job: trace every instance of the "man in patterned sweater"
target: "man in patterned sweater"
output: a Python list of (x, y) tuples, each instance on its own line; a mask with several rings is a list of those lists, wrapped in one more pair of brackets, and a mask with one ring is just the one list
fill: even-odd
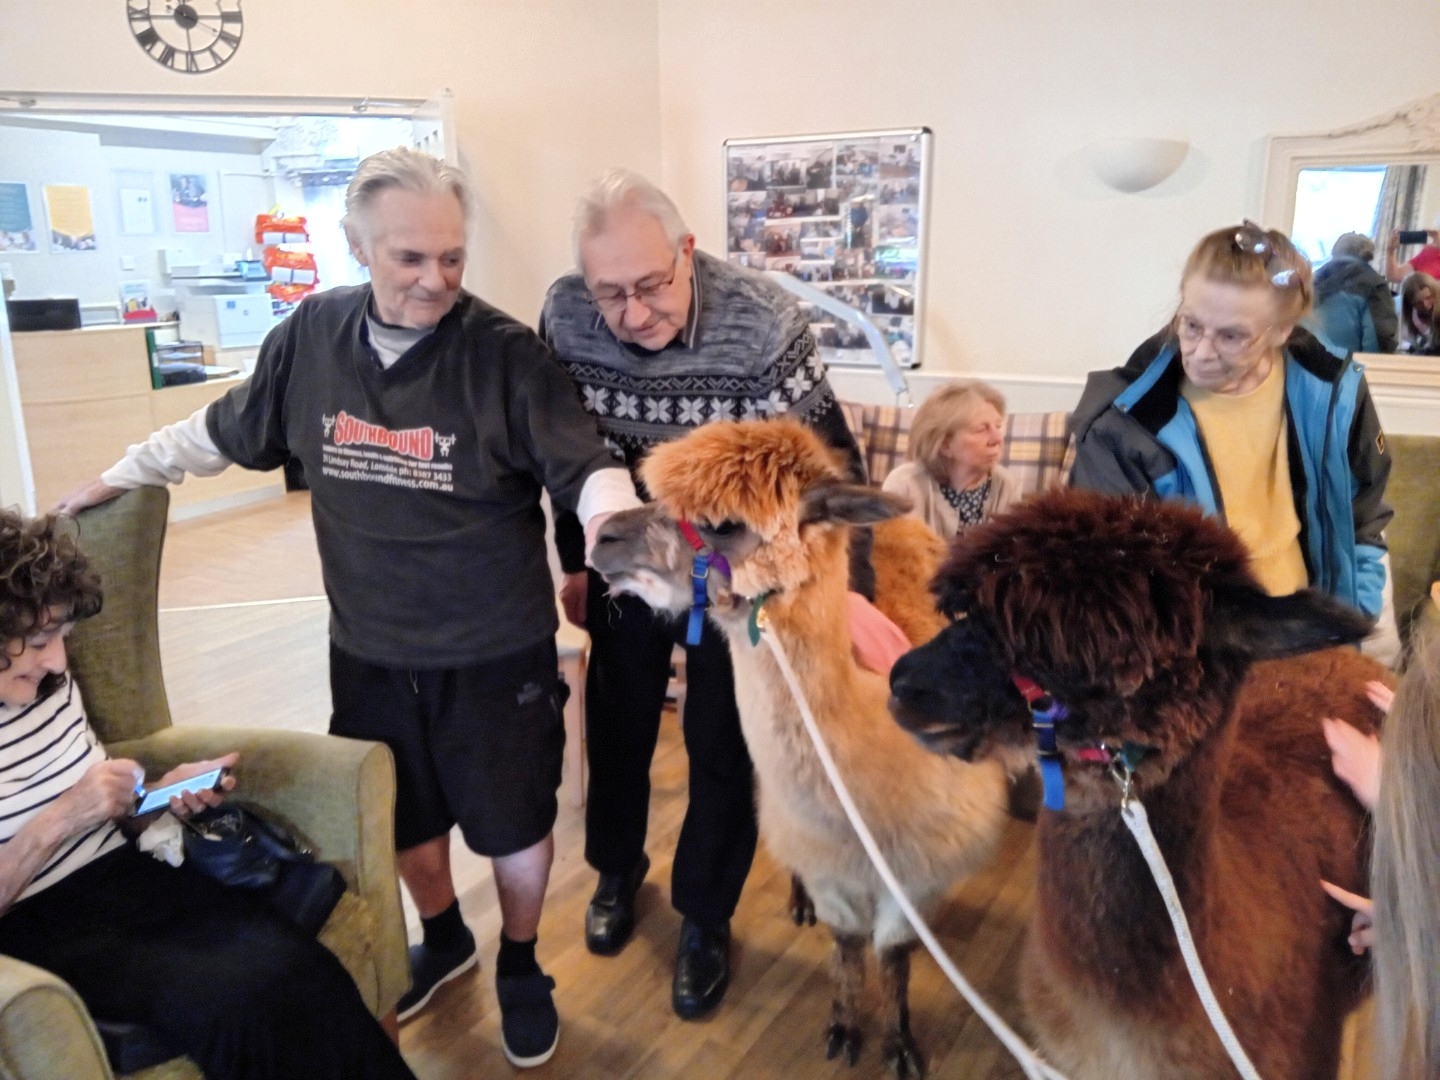
[[(632, 471), (647, 448), (711, 422), (792, 414), (805, 421), (848, 457), (854, 478), (864, 481), (864, 464), (825, 375), (806, 317), (777, 284), (701, 252), (670, 198), (649, 182), (622, 169), (602, 176), (580, 201), (575, 226), (576, 271), (557, 280), (546, 297), (540, 332), (559, 357), (605, 437), (621, 449)], [(606, 597), (602, 580), (584, 567), (582, 535), (573, 515), (560, 515), (556, 531), (565, 578), (561, 596), (567, 617), (592, 635), (586, 705), (590, 774), (585, 857), (601, 876), (586, 916), (586, 943), (595, 953), (612, 954), (623, 947), (634, 926), (634, 897), (650, 866), (644, 848), (650, 791), (649, 774), (674, 646), (683, 640), (684, 627), (656, 617), (635, 596)], [(689, 804), (672, 866), (672, 902), (684, 917), (671, 1001), (681, 1018), (699, 1017), (719, 1003), (729, 982), (729, 923), (749, 870), (757, 839), (751, 763), (741, 734), (728, 649), (723, 637), (707, 621), (699, 646), (687, 646), (684, 736), (690, 763)], [(857, 636), (890, 634), (890, 623), (856, 597)], [(852, 551), (852, 588), (870, 597), (868, 550)]]

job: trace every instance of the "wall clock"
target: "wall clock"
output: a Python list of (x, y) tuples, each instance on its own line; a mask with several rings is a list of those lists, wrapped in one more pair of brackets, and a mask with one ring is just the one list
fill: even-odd
[(243, 30), (241, 0), (127, 0), (127, 13), (131, 32), (140, 47), (155, 61), (176, 72), (198, 74), (213, 71), (231, 58), (239, 47)]

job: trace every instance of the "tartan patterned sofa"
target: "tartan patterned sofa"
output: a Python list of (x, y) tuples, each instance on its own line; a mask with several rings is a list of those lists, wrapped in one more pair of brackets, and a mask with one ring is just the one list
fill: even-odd
[[(1063, 412), (1008, 414), (1005, 419), (1005, 442), (1000, 462), (1018, 478), (1026, 495), (1068, 481), (1074, 458), (1074, 448), (1065, 428), (1070, 414)], [(915, 409), (896, 405), (868, 405), (842, 401), (841, 406), (865, 459), (870, 482), (878, 487), (894, 468), (906, 460), (909, 440), (909, 428)]]

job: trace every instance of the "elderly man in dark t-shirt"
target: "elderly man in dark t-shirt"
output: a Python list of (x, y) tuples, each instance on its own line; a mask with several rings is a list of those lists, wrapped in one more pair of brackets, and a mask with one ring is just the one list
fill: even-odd
[(311, 296), (265, 339), (252, 377), (195, 415), (157, 433), (61, 506), (71, 511), (134, 487), (217, 473), (231, 464), (270, 470), (298, 458), (307, 476), (331, 620), (332, 734), (385, 741), (397, 760), (396, 844), (398, 869), (422, 917), (424, 940), (410, 949), (412, 986), (397, 1007), (402, 1021), (425, 1007), (438, 988), (477, 964), (475, 940), (461, 918), (449, 862), (449, 832), (457, 823), (470, 849), (491, 858), (503, 920), (496, 975), (504, 1051), (511, 1063), (524, 1068), (549, 1060), (559, 1039), (552, 981), (535, 961), (536, 936), (550, 869), (564, 737), (554, 635), (558, 627), (545, 548), (541, 490), (586, 522), (639, 503), (628, 475), (604, 444), (553, 356), (530, 330), (461, 288), (472, 194), (460, 171), (416, 150), (396, 149), (362, 161), (347, 193), (346, 231), (356, 258), (371, 271), (370, 284)]

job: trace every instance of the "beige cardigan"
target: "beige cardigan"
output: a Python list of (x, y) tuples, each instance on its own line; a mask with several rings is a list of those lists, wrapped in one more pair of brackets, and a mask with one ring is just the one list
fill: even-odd
[[(923, 465), (917, 462), (907, 462), (894, 469), (881, 485), (884, 491), (903, 496), (911, 502), (914, 515), (927, 524), (944, 540), (949, 541), (958, 533), (960, 526), (958, 513), (941, 492), (940, 485)], [(1018, 479), (1002, 466), (996, 464), (991, 473), (991, 488), (984, 506), (984, 519), (988, 519), (1016, 502), (1023, 494)]]

